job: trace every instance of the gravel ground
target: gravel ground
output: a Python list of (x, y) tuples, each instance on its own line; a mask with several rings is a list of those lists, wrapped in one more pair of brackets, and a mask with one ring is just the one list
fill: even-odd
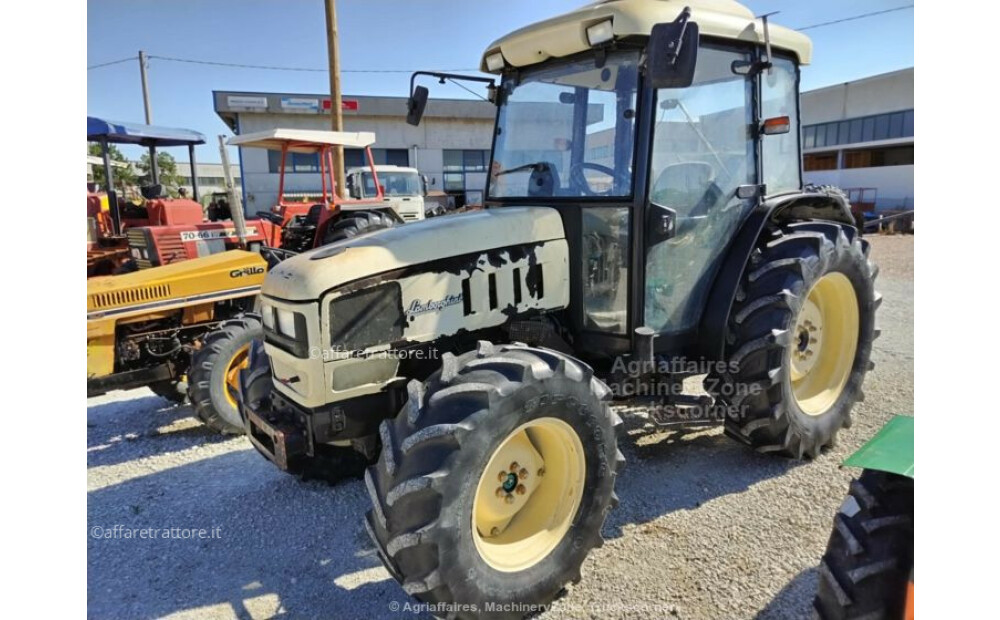
[[(427, 617), (404, 608), (411, 601), (381, 567), (359, 520), (369, 504), (362, 482), (347, 482), (333, 487), (317, 482), (301, 483), (275, 469), (254, 452), (243, 438), (219, 438), (195, 422), (188, 407), (175, 407), (144, 389), (88, 400), (88, 616), (98, 618), (266, 618), (278, 615), (297, 618), (370, 618)], [(885, 297), (878, 319), (884, 333), (875, 344), (875, 368), (866, 381), (866, 401), (856, 407), (853, 427), (841, 433), (839, 446), (810, 464), (761, 456), (724, 437), (719, 429), (694, 432), (660, 432), (647, 428), (640, 416), (625, 416), (630, 438), (621, 443), (629, 463), (617, 486), (622, 505), (610, 514), (604, 532), (608, 543), (587, 558), (583, 581), (552, 607), (543, 618), (807, 618), (816, 584), (816, 566), (825, 547), (831, 521), (854, 471), (839, 468), (841, 460), (870, 437), (891, 415), (913, 411), (913, 236), (872, 237), (876, 261), (882, 266), (878, 287)], [(191, 538), (185, 529), (202, 530), (201, 538)]]

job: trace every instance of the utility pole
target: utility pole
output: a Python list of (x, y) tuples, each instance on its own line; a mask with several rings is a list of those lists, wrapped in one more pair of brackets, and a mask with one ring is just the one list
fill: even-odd
[[(325, 0), (331, 98), (331, 127), (333, 131), (343, 131), (342, 102), (340, 82), (339, 46), (335, 0)], [(332, 148), (334, 174), (336, 186), (336, 194), (344, 199), (345, 177), (343, 147), (339, 145)]]
[[(147, 72), (147, 60), (145, 52), (141, 50), (138, 53), (145, 118), (145, 122), (148, 126), (152, 124), (151, 104), (149, 94)], [(155, 185), (158, 181), (158, 170), (155, 147), (151, 146), (149, 148), (151, 171), (151, 183)], [(192, 170), (192, 176), (197, 174)]]

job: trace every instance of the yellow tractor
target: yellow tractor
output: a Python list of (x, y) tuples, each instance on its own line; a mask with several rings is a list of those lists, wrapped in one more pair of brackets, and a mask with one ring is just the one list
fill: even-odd
[(188, 397), (199, 418), (212, 429), (225, 433), (239, 433), (243, 430), (232, 392), (236, 375), (245, 364), (250, 341), (262, 334), (261, 322), (252, 310), (267, 269), (267, 262), (257, 253), (235, 250), (123, 275), (98, 277), (88, 280), (87, 309), (87, 378), (88, 397), (103, 394), (109, 391), (147, 386), (155, 393), (174, 402), (182, 402)]

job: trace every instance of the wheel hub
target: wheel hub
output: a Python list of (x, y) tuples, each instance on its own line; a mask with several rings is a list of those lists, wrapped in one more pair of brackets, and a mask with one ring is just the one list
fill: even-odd
[(249, 344), (237, 350), (231, 359), (226, 369), (224, 377), (224, 393), (228, 402), (235, 408), (237, 405), (234, 394), (239, 388), (239, 374), (240, 370), (247, 368), (249, 364)]
[(827, 412), (836, 402), (848, 382), (854, 362), (860, 329), (860, 314), (857, 296), (851, 281), (843, 273), (831, 272), (822, 276), (811, 288), (795, 320), (794, 337), (788, 348), (792, 390), (800, 410), (808, 415), (817, 416)]
[(477, 549), (485, 561), (498, 570), (510, 572), (524, 569), (542, 560), (559, 542), (568, 530), (581, 501), (585, 475), (585, 463), (582, 443), (574, 430), (564, 421), (554, 418), (540, 418), (521, 426), (505, 438), (493, 454), (481, 475), (473, 506), (473, 536)]

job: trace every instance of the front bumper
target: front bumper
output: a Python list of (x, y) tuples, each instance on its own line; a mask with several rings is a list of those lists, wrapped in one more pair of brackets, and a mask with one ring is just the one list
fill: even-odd
[(254, 448), (280, 469), (293, 473), (300, 470), (309, 460), (316, 457), (317, 446), (335, 441), (358, 439), (375, 435), (382, 420), (395, 415), (406, 396), (394, 390), (359, 397), (313, 410), (302, 409), (275, 391), (251, 406), (241, 401), (240, 408), (247, 436)]

